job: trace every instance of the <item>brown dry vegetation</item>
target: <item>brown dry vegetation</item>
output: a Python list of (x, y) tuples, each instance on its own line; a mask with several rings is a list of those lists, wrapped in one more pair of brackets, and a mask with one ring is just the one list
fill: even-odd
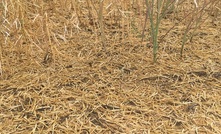
[[(144, 41), (141, 42), (145, 16), (145, 3), (137, 0), (106, 0), (102, 3), (92, 0), (51, 0), (47, 1), (21, 0), (2, 0), (0, 4), (1, 23), (0, 50), (0, 133), (83, 133), (201, 133), (221, 133), (221, 22), (221, 2), (217, 0), (207, 0), (208, 4), (203, 11), (202, 20), (196, 30), (190, 29), (188, 37), (194, 34), (193, 38), (185, 43), (183, 57), (179, 56), (184, 32), (192, 17), (196, 17), (196, 9), (192, 0), (180, 1), (176, 8), (163, 18), (159, 31), (159, 47), (157, 63), (153, 63), (152, 46), (149, 34), (149, 21), (146, 26)], [(204, 5), (204, 0), (198, 2), (200, 10)], [(99, 18), (99, 11), (104, 13)], [(171, 31), (162, 38), (169, 29)], [(103, 11), (98, 7), (102, 7)], [(190, 12), (191, 14), (185, 18)]]

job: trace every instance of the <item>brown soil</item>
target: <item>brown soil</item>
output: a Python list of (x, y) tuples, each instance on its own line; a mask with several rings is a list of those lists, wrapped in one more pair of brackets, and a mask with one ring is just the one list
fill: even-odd
[[(49, 8), (44, 10), (49, 10), (48, 18), (50, 25), (52, 42), (47, 42), (47, 37), (40, 30), (37, 18), (36, 22), (30, 23), (26, 28), (29, 35), (33, 34), (35, 36), (29, 36), (35, 44), (28, 40), (24, 39), (13, 45), (19, 34), (14, 31), (13, 37), (9, 37), (7, 44), (3, 44), (1, 50), (1, 65), (0, 98), (0, 133), (104, 133), (221, 133), (221, 31), (221, 17), (219, 12), (215, 19), (209, 10), (205, 20), (196, 31), (192, 40), (187, 42), (185, 46), (183, 57), (180, 57), (181, 40), (187, 22), (182, 21), (169, 32), (166, 37), (161, 40), (158, 55), (157, 63), (153, 63), (152, 46), (148, 39), (149, 35), (147, 29), (145, 36), (144, 42), (141, 42), (141, 34), (144, 16), (137, 14), (137, 19), (128, 18), (120, 20), (119, 25), (112, 22), (105, 17), (105, 35), (107, 39), (104, 48), (100, 38), (99, 30), (93, 27), (93, 23), (86, 19), (82, 13), (79, 17), (79, 29), (74, 27), (74, 33), (63, 38), (64, 27), (62, 17), (65, 19), (65, 14), (54, 17)], [(160, 37), (165, 34), (168, 30), (178, 19), (183, 17), (183, 13), (180, 11), (174, 23), (172, 14), (163, 19), (160, 31)], [(55, 39), (53, 33), (60, 33), (60, 36)], [(192, 3), (189, 8), (194, 8)], [(1, 37), (2, 43), (5, 38)], [(126, 23), (127, 19), (132, 19)], [(135, 25), (133, 28), (132, 21)], [(67, 28), (71, 27), (67, 24)]]

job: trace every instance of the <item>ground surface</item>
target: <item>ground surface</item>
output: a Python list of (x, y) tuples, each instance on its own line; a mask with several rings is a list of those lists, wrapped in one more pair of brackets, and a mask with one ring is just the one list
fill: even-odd
[[(183, 29), (185, 23), (181, 23), (170, 32), (163, 40), (160, 45), (157, 63), (153, 63), (152, 48), (151, 44), (147, 39), (142, 44), (140, 35), (141, 27), (136, 33), (136, 28), (131, 28), (127, 22), (121, 22), (127, 26), (109, 28), (110, 25), (105, 24), (105, 28), (107, 40), (104, 48), (101, 42), (99, 34), (95, 34), (86, 21), (78, 27), (82, 28), (70, 37), (60, 39), (60, 45), (54, 41), (51, 45), (51, 50), (45, 54), (45, 46), (41, 43), (27, 47), (27, 44), (19, 46), (14, 45), (2, 45), (1, 65), (2, 71), (0, 86), (0, 133), (99, 133), (213, 133), (221, 133), (221, 61), (221, 20), (220, 15), (215, 20), (211, 16), (197, 29), (196, 34), (191, 42), (188, 41), (185, 46), (185, 50), (182, 59), (180, 56), (181, 38), (184, 30)], [(166, 32), (170, 26), (174, 23), (169, 16), (162, 21), (160, 35)], [(35, 29), (32, 32), (40, 33), (37, 24), (26, 29)], [(59, 18), (54, 18), (49, 15), (49, 19), (54, 20), (53, 23), (59, 25)], [(134, 20), (135, 26), (141, 24)], [(62, 26), (56, 30), (63, 31)], [(39, 38), (43, 38), (43, 35), (39, 34)]]

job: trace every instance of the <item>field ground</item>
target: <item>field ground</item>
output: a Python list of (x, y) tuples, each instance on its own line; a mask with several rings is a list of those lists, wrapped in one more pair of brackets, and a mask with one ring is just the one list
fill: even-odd
[[(47, 42), (47, 32), (42, 32), (40, 26), (40, 18), (36, 17), (34, 22), (32, 17), (31, 22), (26, 27), (26, 36), (34, 42), (39, 42), (31, 45), (31, 41), (24, 38), (15, 43), (16, 38), (20, 38), (19, 32), (15, 30), (12, 36), (8, 37), (7, 44), (3, 44), (6, 37), (1, 36), (1, 70), (0, 93), (0, 133), (80, 133), (84, 134), (89, 133), (189, 133), (221, 133), (221, 31), (221, 16), (219, 12), (215, 19), (211, 14), (197, 29), (192, 41), (188, 41), (185, 45), (184, 53), (182, 59), (180, 55), (181, 41), (183, 33), (185, 29), (185, 22), (180, 23), (169, 32), (165, 38), (160, 42), (157, 63), (153, 63), (152, 46), (148, 39), (148, 30), (145, 31), (145, 37), (143, 42), (141, 42), (141, 34), (144, 18), (142, 14), (135, 19), (127, 22), (128, 17), (120, 20), (119, 24), (108, 24), (109, 20), (104, 17), (106, 23), (104, 24), (106, 40), (104, 48), (100, 38), (99, 30), (95, 28), (82, 16), (77, 16), (82, 19), (79, 23), (79, 29), (73, 26), (73, 34), (67, 33), (67, 37), (61, 36), (64, 31), (64, 25), (71, 26), (65, 22), (66, 14), (55, 17), (51, 10), (46, 8), (48, 15), (49, 31), (51, 35), (51, 42)], [(160, 28), (160, 36), (166, 33), (167, 31), (174, 23), (171, 19), (173, 15), (170, 15), (163, 19)], [(178, 18), (182, 18), (182, 12), (178, 12)], [(194, 8), (192, 3), (189, 8)], [(60, 14), (57, 10), (56, 15)], [(83, 12), (86, 9), (81, 8)]]

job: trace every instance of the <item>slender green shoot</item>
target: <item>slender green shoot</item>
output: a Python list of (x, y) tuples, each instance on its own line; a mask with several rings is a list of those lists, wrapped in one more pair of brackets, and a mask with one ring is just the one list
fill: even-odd
[[(152, 0), (150, 1), (146, 0), (146, 9), (147, 7), (146, 14), (146, 19), (148, 18), (150, 23), (150, 31), (151, 41), (153, 44), (153, 61), (156, 62), (157, 60), (157, 55), (159, 46), (158, 41), (158, 36), (160, 24), (162, 19), (166, 14), (169, 10), (167, 9), (169, 8), (171, 4), (170, 0)], [(146, 20), (144, 21), (146, 22)]]

